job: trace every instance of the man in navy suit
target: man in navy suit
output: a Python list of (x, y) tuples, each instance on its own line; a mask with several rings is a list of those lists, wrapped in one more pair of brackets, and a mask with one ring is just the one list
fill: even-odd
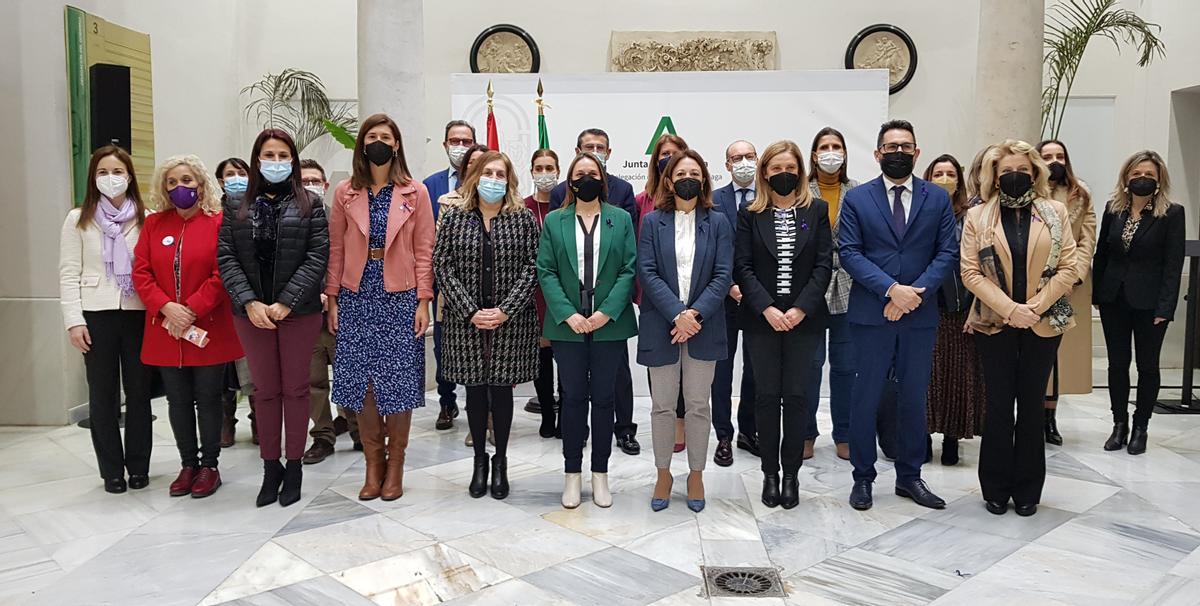
[[(443, 146), (450, 162), (450, 167), (434, 173), (426, 178), (423, 183), (428, 191), (435, 221), (439, 211), (438, 198), (452, 190), (457, 188), (460, 182), (459, 172), (463, 158), (467, 149), (475, 144), (475, 128), (469, 123), (462, 120), (451, 120), (445, 127)], [(442, 380), (441, 369), (441, 323), (435, 314), (434, 333), (435, 361), (439, 367), (436, 373), (437, 387), (441, 409), (435, 427), (439, 430), (453, 429), (453, 419), (460, 415), (456, 401), (455, 384)], [(434, 309), (436, 314), (437, 305)]]
[[(735, 283), (724, 301), (728, 351), (728, 358), (717, 362), (711, 389), (712, 422), (719, 442), (714, 453), (714, 464), (725, 467), (733, 464), (732, 442), (734, 437), (734, 427), (731, 421), (734, 359), (737, 350), (739, 329), (737, 316), (741, 298), (740, 289)], [(749, 141), (739, 140), (729, 145), (725, 151), (726, 167), (732, 177), (731, 182), (713, 192), (714, 209), (725, 214), (731, 225), (737, 225), (737, 212), (755, 200), (757, 152)], [(754, 393), (753, 377), (748, 356), (744, 356), (738, 415), (737, 447), (758, 456), (758, 440), (754, 415)]]
[(843, 200), (838, 239), (840, 261), (854, 280), (849, 299), (848, 319), (857, 347), (857, 376), (852, 397), (850, 448), (854, 482), (849, 501), (854, 509), (864, 510), (872, 507), (872, 484), (876, 476), (876, 423), (888, 373), (894, 368), (896, 396), (896, 493), (926, 507), (942, 509), (946, 503), (931, 491), (919, 475), (926, 453), (926, 398), (939, 315), (936, 300), (937, 288), (955, 266), (959, 255), (956, 224), (948, 194), (939, 187), (911, 175), (919, 151), (911, 123), (896, 119), (881, 126), (874, 155), (881, 166), (883, 175), (849, 191)]
[[(636, 455), (640, 453), (640, 445), (636, 438), (637, 425), (633, 421), (633, 397), (632, 378), (627, 351), (623, 350), (623, 360), (617, 374), (614, 433), (618, 447), (627, 455)], [(631, 184), (624, 180), (609, 173), (606, 166), (606, 174), (609, 196), (606, 202), (629, 212), (635, 226), (640, 225), (638, 209)], [(598, 128), (587, 128), (578, 135), (575, 153), (589, 152), (597, 156), (605, 164), (611, 153), (609, 138), (606, 132)], [(570, 176), (565, 174), (565, 179), (552, 190), (550, 200), (550, 210), (560, 208), (565, 198), (566, 183)]]

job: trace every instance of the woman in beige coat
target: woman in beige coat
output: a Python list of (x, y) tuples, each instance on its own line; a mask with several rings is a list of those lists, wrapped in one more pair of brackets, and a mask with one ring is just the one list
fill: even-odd
[(1056, 423), (1056, 410), (1060, 393), (1077, 394), (1090, 393), (1092, 389), (1092, 355), (1091, 307), (1092, 297), (1091, 264), (1096, 247), (1097, 220), (1088, 186), (1075, 175), (1067, 148), (1061, 141), (1052, 139), (1040, 142), (1036, 148), (1048, 167), (1052, 198), (1066, 205), (1072, 233), (1076, 242), (1076, 282), (1067, 293), (1079, 328), (1064, 335), (1048, 387), (1045, 403), (1045, 442), (1061, 446), (1063, 440)]
[(1008, 140), (985, 153), (980, 174), (982, 204), (969, 209), (961, 241), (961, 268), (964, 285), (979, 299), (967, 319), (976, 334), (977, 348), (983, 367), (987, 406), (979, 463), (980, 484), (988, 511), (999, 516), (1007, 511), (1010, 498), (1020, 516), (1034, 515), (1045, 481), (1045, 449), (1042, 428), (1044, 389), (1054, 363), (1061, 335), (1074, 325), (1074, 313), (1065, 295), (1076, 281), (1075, 243), (1065, 205), (1050, 198), (1049, 168), (1029, 143)]

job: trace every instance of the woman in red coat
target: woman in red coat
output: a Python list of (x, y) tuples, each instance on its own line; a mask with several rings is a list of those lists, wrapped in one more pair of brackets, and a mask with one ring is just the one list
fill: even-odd
[[(160, 368), (168, 400), (170, 422), (181, 457), (182, 469), (170, 488), (171, 497), (190, 494), (197, 498), (209, 496), (222, 484), (217, 467), (220, 443), (224, 365), (244, 355), (234, 328), (229, 297), (225, 293), (217, 268), (217, 238), (222, 219), (219, 187), (196, 155), (171, 157), (157, 169), (151, 196), (153, 206), (159, 211), (147, 217), (135, 250), (134, 285), (147, 310), (141, 361)], [(197, 420), (200, 439), (197, 446)]]

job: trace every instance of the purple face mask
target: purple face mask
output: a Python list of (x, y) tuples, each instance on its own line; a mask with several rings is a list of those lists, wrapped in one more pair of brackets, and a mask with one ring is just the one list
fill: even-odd
[(177, 208), (183, 210), (189, 209), (195, 205), (198, 200), (198, 189), (194, 187), (188, 187), (183, 185), (179, 185), (168, 192), (171, 203)]

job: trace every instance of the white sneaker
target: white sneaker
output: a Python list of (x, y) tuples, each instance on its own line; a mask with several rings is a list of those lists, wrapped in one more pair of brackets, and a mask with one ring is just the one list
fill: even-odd
[(593, 502), (598, 506), (604, 508), (612, 507), (612, 498), (608, 484), (607, 473), (599, 473), (593, 472), (591, 475), (593, 498)]
[(581, 492), (582, 478), (581, 473), (567, 473), (565, 476), (565, 481), (562, 498), (562, 504), (564, 508), (571, 509), (577, 508), (581, 502)]

